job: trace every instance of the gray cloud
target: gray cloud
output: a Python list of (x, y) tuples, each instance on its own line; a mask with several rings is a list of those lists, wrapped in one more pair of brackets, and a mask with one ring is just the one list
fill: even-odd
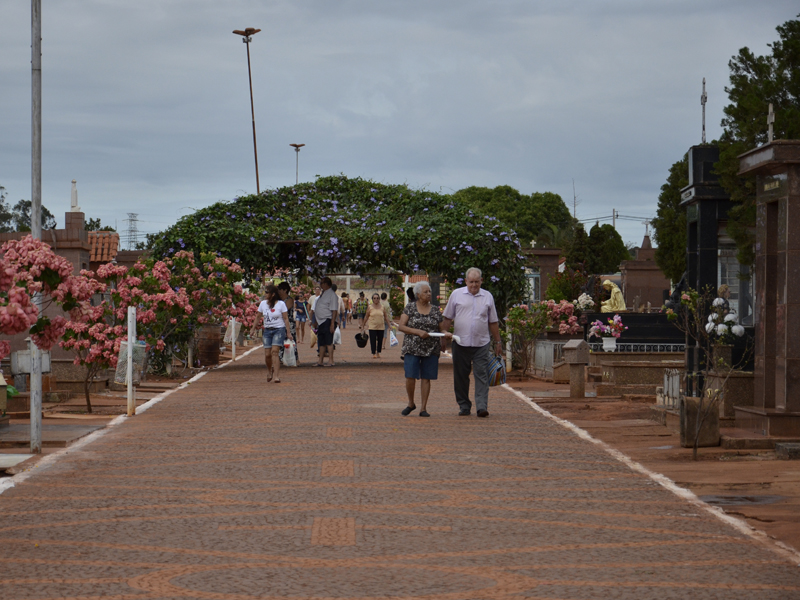
[[(140, 212), (143, 230), (156, 231), (193, 208), (255, 190), (245, 48), (231, 30), (251, 26), (262, 28), (251, 44), (262, 188), (293, 183), (295, 155), (288, 143), (307, 143), (300, 156), (300, 178), (339, 173), (448, 191), (472, 185), (512, 185), (524, 192), (555, 191), (571, 202), (573, 177), (580, 197), (579, 217), (609, 214), (614, 207), (627, 214), (651, 215), (669, 166), (700, 138), (700, 81), (707, 77), (709, 93), (707, 128), (711, 138), (718, 135), (728, 76), (727, 60), (744, 45), (762, 54), (776, 37), (775, 26), (795, 16), (794, 2), (669, 1), (545, 2), (517, 1), (294, 2), (122, 1), (45, 2), (43, 34), (44, 126), (44, 202), (58, 217), (68, 207), (70, 179), (78, 178), (81, 204), (87, 214), (121, 226), (127, 212)], [(30, 11), (25, 2), (0, 6), (0, 112), (3, 125), (0, 146), (0, 180), (14, 200), (30, 196)], [(644, 227), (634, 221), (619, 226), (625, 240), (640, 242)]]

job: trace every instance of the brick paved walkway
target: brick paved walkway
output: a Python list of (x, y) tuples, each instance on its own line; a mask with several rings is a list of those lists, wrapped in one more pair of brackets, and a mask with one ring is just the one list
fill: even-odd
[(397, 349), (380, 366), (348, 341), (335, 368), (286, 370), (281, 384), (266, 386), (260, 350), (231, 366), (216, 371), (0, 495), (0, 596), (3, 600), (72, 598), (244, 600), (250, 598), (409, 598), (458, 600), (516, 598), (726, 599), (735, 598), (800, 598), (800, 570), (772, 551), (674, 495), (500, 389), (492, 389), (489, 419), (457, 417), (449, 365), (433, 388), (429, 419), (399, 416), (405, 400)]

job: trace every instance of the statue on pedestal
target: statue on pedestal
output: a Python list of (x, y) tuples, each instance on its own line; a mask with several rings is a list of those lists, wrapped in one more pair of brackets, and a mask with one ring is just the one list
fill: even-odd
[(611, 296), (608, 300), (602, 302), (601, 307), (601, 312), (603, 313), (624, 312), (626, 309), (626, 305), (621, 291), (618, 286), (609, 280), (605, 280), (603, 283), (603, 288), (610, 292)]

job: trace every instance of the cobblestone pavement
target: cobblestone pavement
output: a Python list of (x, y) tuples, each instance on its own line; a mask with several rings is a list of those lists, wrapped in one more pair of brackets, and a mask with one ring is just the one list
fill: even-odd
[(506, 389), (492, 389), (489, 418), (459, 417), (451, 389), (452, 369), (444, 364), (428, 405), (433, 417), (399, 416), (404, 403), (403, 374), (395, 347), (381, 365), (346, 340), (336, 367), (284, 370), (281, 383), (266, 385), (261, 350), (223, 369), (217, 370), (0, 495), (0, 597), (5, 600), (70, 598), (243, 600), (250, 598), (416, 598), (428, 600), (617, 598), (622, 599), (800, 598), (800, 570), (784, 558), (611, 458), (606, 452), (530, 408)]

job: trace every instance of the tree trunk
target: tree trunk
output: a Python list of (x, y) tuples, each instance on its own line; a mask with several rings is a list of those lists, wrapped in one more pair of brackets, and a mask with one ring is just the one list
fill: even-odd
[(94, 374), (92, 368), (87, 368), (87, 373), (86, 377), (84, 381), (84, 388), (87, 410), (88, 413), (92, 413), (92, 407), (90, 399), (90, 388), (92, 379)]

